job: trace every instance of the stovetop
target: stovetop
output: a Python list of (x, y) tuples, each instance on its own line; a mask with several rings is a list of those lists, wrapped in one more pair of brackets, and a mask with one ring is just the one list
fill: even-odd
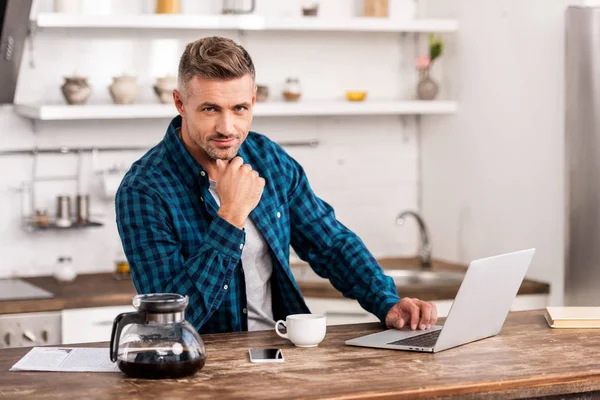
[(54, 294), (20, 279), (0, 279), (0, 301), (7, 300), (39, 299), (52, 298)]

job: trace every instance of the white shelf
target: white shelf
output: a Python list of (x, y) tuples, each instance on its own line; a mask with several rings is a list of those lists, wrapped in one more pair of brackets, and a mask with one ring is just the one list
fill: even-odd
[(457, 31), (458, 23), (454, 20), (433, 19), (413, 20), (392, 20), (384, 18), (354, 18), (339, 20), (316, 17), (278, 18), (253, 15), (228, 16), (214, 15), (149, 14), (137, 15), (100, 15), (41, 13), (31, 22), (35, 27), (45, 29), (55, 28), (102, 29), (140, 29), (173, 30), (262, 30), (285, 31), (346, 31), (369, 32), (431, 32), (448, 33)]
[[(254, 117), (314, 116), (373, 115), (421, 115), (452, 114), (457, 111), (457, 103), (452, 101), (380, 101), (348, 102), (344, 101), (332, 102), (311, 102), (307, 101), (295, 103), (271, 102), (257, 103), (254, 109)], [(177, 113), (175, 107), (171, 105), (155, 104), (115, 105), (85, 105), (81, 106), (63, 105), (14, 105), (17, 113), (29, 119), (46, 121), (61, 120), (135, 119), (173, 118)]]

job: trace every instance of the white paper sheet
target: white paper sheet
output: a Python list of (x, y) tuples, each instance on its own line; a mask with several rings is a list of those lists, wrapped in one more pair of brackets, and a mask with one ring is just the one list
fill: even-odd
[(71, 372), (119, 372), (117, 365), (110, 360), (108, 348), (79, 348), (57, 347), (34, 347), (9, 370), (12, 371), (48, 371)]

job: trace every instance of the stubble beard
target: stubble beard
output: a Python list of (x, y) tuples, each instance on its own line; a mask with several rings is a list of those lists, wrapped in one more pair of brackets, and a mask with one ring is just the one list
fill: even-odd
[[(223, 160), (230, 161), (237, 156), (241, 143), (239, 143), (240, 138), (239, 135), (233, 135), (227, 136), (218, 134), (209, 136), (204, 144), (202, 143), (196, 131), (188, 124), (188, 129), (189, 135), (192, 140), (211, 160), (215, 161), (219, 159)], [(225, 150), (218, 150), (211, 146), (211, 140), (216, 139), (228, 139), (230, 138), (234, 138), (238, 140), (238, 144), (231, 147)]]

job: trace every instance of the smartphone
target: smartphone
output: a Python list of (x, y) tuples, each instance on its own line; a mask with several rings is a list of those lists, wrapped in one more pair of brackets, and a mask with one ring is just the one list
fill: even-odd
[(250, 362), (256, 363), (277, 362), (284, 362), (284, 357), (281, 349), (270, 348), (268, 349), (249, 349)]

